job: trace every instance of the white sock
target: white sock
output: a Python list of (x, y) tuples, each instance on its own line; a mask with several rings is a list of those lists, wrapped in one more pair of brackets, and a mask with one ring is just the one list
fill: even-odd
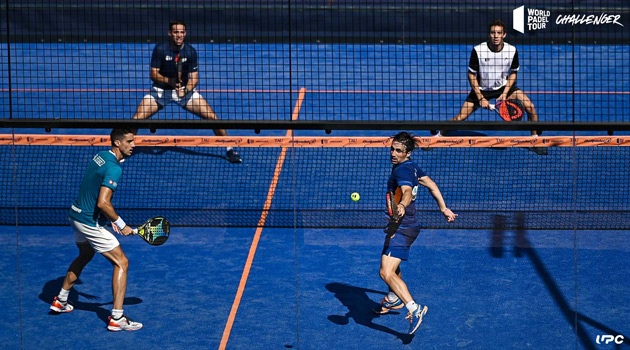
[(387, 294), (387, 299), (389, 302), (393, 302), (397, 300), (398, 298), (398, 296), (393, 292), (389, 292), (388, 296)]
[(226, 151), (229, 151), (233, 149), (232, 147), (226, 147)]
[(111, 314), (113, 319), (120, 319), (122, 317), (123, 313), (123, 309), (112, 309), (112, 314)]
[(62, 288), (61, 289), (57, 297), (58, 301), (59, 301), (62, 303), (66, 303), (68, 299), (69, 291)]
[(418, 305), (413, 300), (406, 304), (408, 311), (412, 313), (418, 309)]
[(438, 137), (442, 137), (443, 135), (442, 136), (441, 131), (438, 131), (436, 135), (434, 136)]

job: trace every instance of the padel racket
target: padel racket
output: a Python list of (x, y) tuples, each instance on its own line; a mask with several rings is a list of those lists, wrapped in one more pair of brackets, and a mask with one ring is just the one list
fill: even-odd
[(183, 64), (181, 54), (177, 54), (177, 55), (175, 58), (175, 62), (177, 77), (177, 87), (181, 87), (183, 70)]
[[(390, 218), (388, 223), (384, 230), (385, 234), (394, 234), (397, 230), (402, 222), (401, 218), (398, 213), (398, 203), (400, 199), (400, 195), (397, 197), (396, 193), (389, 191), (386, 195), (386, 200), (387, 212)], [(399, 192), (399, 189), (396, 191)]]
[(524, 106), (521, 100), (515, 99), (509, 99), (507, 100), (502, 100), (495, 104), (490, 104), (489, 108), (497, 113), (504, 120), (509, 122), (512, 121), (518, 121), (522, 120), (524, 112)]
[(145, 223), (136, 229), (134, 229), (134, 234), (138, 235), (148, 243), (152, 245), (157, 246), (164, 244), (168, 238), (170, 233), (170, 223), (166, 218), (162, 217), (153, 217), (145, 222)]

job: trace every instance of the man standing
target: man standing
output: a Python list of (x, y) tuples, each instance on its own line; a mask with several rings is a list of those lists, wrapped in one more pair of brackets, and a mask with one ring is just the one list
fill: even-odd
[(118, 233), (127, 236), (134, 232), (114, 210), (111, 200), (122, 174), (120, 163), (132, 154), (135, 145), (134, 141), (135, 135), (131, 130), (115, 129), (111, 133), (111, 150), (98, 152), (90, 162), (82, 181), (78, 195), (71, 207), (69, 215), (69, 220), (75, 235), (76, 244), (79, 250), (79, 255), (71, 264), (67, 271), (62, 288), (50, 307), (52, 311), (60, 313), (72, 312), (74, 308), (68, 301), (69, 292), (79, 277), (83, 269), (91, 260), (96, 252), (102, 254), (113, 266), (112, 290), (113, 294), (113, 307), (107, 328), (111, 331), (133, 331), (143, 328), (141, 323), (132, 321), (129, 317), (123, 314), (123, 303), (126, 291), (129, 262), (114, 234), (107, 229), (108, 222), (113, 222), (112, 228)]

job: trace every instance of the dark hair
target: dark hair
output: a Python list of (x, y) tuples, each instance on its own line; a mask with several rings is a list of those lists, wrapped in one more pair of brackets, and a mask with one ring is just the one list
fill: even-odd
[(183, 21), (179, 20), (171, 20), (169, 24), (169, 31), (172, 31), (174, 26), (177, 25), (183, 25), (185, 28), (186, 29), (187, 27), (185, 23)]
[(494, 26), (498, 26), (502, 27), (503, 32), (505, 33), (506, 31), (506, 26), (504, 22), (500, 20), (492, 20), (488, 26), (488, 32), (490, 32), (492, 27)]
[(392, 143), (395, 142), (399, 142), (406, 147), (406, 152), (411, 152), (415, 149), (418, 144), (418, 142), (415, 138), (413, 134), (406, 132), (403, 131), (396, 134), (396, 135), (392, 136)]
[(111, 145), (115, 147), (115, 141), (122, 141), (124, 138), (124, 136), (130, 133), (135, 134), (134, 130), (128, 129), (113, 129), (111, 133), (110, 132)]

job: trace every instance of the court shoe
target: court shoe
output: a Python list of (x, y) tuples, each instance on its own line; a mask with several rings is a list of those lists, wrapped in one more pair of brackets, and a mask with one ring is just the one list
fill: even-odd
[(127, 316), (123, 315), (120, 319), (115, 319), (111, 316), (109, 316), (109, 323), (107, 329), (110, 331), (133, 331), (141, 329), (143, 327), (142, 323), (136, 322), (132, 320)]
[(419, 304), (418, 307), (413, 313), (409, 312), (406, 318), (410, 320), (409, 334), (414, 334), (422, 322), (424, 316), (427, 312), (428, 311), (428, 307), (427, 306), (421, 307)]
[(404, 306), (402, 300), (399, 298), (392, 302), (388, 301), (387, 296), (383, 298), (381, 302), (380, 307), (374, 310), (373, 311), (378, 314), (385, 314), (392, 310), (400, 309)]
[(50, 311), (51, 310), (58, 313), (66, 313), (70, 312), (74, 310), (74, 307), (68, 302), (63, 303), (58, 300), (57, 296), (55, 296), (53, 301), (50, 307)]
[(231, 149), (231, 150), (226, 151), (226, 156), (229, 162), (232, 163), (241, 163), (242, 161), (241, 157), (240, 156), (235, 150)]

